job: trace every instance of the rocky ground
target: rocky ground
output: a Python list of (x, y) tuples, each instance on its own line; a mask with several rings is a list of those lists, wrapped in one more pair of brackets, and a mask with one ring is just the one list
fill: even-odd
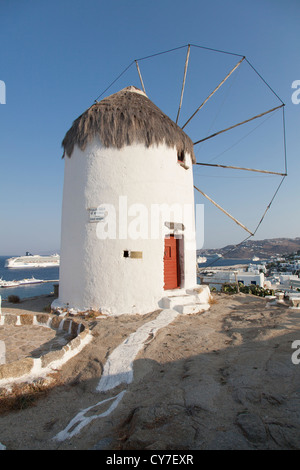
[[(5, 412), (0, 415), (0, 442), (8, 449), (98, 449), (131, 450), (148, 449), (152, 450), (241, 449), (300, 449), (300, 365), (292, 363), (293, 342), (300, 339), (300, 312), (283, 306), (271, 306), (265, 299), (245, 294), (228, 295), (215, 293), (210, 310), (202, 314), (180, 315), (144, 343), (133, 364), (134, 377), (131, 383), (119, 385), (116, 389), (98, 393), (97, 388), (105, 363), (114, 349), (140, 327), (158, 316), (159, 311), (143, 316), (134, 315), (89, 320), (93, 339), (85, 349), (54, 374), (53, 386), (31, 406)], [(48, 300), (42, 299), (34, 304), (27, 301), (17, 307), (19, 311), (34, 312), (41, 311)], [(73, 437), (72, 428), (77, 430), (81, 410), (85, 410), (84, 416), (92, 418)], [(3, 305), (3, 312), (15, 312), (12, 305)], [(117, 395), (121, 399), (110, 413), (110, 408)], [(62, 440), (56, 439), (67, 427), (69, 431)]]

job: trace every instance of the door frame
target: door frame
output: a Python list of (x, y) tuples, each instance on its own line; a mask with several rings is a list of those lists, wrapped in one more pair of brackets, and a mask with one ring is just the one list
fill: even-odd
[(165, 256), (166, 240), (174, 237), (176, 249), (176, 271), (177, 283), (176, 287), (168, 288), (165, 287), (165, 277), (164, 280), (164, 290), (174, 290), (180, 288), (182, 280), (181, 279), (181, 269), (180, 262), (180, 253), (183, 248), (183, 243), (179, 243), (183, 240), (179, 240), (181, 239), (175, 237), (174, 234), (167, 234), (164, 239), (164, 255), (163, 262), (164, 274), (165, 272)]

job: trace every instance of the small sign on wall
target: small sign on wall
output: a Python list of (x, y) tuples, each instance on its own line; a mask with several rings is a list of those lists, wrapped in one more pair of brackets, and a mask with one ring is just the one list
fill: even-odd
[(143, 257), (143, 253), (140, 251), (134, 251), (124, 250), (123, 255), (125, 258), (129, 258), (142, 259)]
[(140, 251), (130, 251), (130, 258), (132, 258), (141, 259), (143, 256), (142, 252)]
[(89, 222), (97, 222), (102, 221), (104, 220), (107, 213), (104, 207), (100, 207), (96, 208), (90, 208), (88, 209), (89, 213)]

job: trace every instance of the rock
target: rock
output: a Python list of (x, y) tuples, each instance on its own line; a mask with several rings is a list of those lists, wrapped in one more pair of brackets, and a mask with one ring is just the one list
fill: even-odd
[(98, 441), (91, 449), (92, 450), (108, 450), (110, 449), (110, 445), (113, 443), (113, 439), (109, 437), (105, 437)]
[(299, 429), (295, 428), (294, 426), (281, 423), (269, 423), (268, 428), (270, 435), (279, 447), (286, 449), (300, 449), (300, 433)]
[(195, 427), (191, 425), (190, 417), (185, 407), (181, 405), (177, 405), (166, 407), (158, 405), (147, 407), (139, 407), (132, 411), (126, 422), (126, 424), (121, 431), (121, 435), (125, 434), (127, 438), (123, 445), (123, 450), (152, 449), (158, 449), (162, 450), (167, 449), (173, 450), (178, 449), (189, 449), (193, 445), (196, 433)]
[(236, 423), (240, 428), (247, 439), (251, 442), (259, 444), (267, 442), (267, 435), (266, 430), (264, 424), (259, 416), (255, 414), (251, 413), (242, 413), (237, 416)]
[(252, 389), (249, 387), (236, 387), (232, 392), (232, 396), (234, 400), (238, 403), (242, 404), (246, 407), (249, 403), (256, 404), (260, 404), (261, 402), (261, 395), (260, 391)]
[(229, 430), (225, 431), (217, 431), (212, 440), (206, 445), (205, 449), (210, 450), (250, 450), (251, 448), (248, 441), (238, 432), (234, 432), (233, 430)]

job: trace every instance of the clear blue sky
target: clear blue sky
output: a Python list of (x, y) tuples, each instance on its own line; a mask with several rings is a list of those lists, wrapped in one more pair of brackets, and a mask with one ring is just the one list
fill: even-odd
[[(292, 103), (292, 82), (300, 79), (299, 40), (300, 0), (152, 0), (59, 0), (1, 0), (0, 38), (1, 50), (0, 80), (6, 83), (6, 104), (0, 104), (0, 156), (1, 160), (0, 221), (0, 255), (21, 254), (27, 251), (42, 253), (60, 250), (60, 225), (63, 181), (62, 139), (72, 123), (133, 60), (188, 44), (194, 44), (244, 55), (285, 103), (288, 168), (288, 174), (255, 239), (300, 236), (299, 201), (299, 132), (300, 106)], [(198, 161), (284, 171), (281, 110), (271, 117), (242, 127), (195, 147)], [(185, 130), (194, 141), (221, 129), (280, 104), (247, 63), (243, 64)], [(195, 171), (195, 184), (250, 228), (254, 230), (281, 178), (245, 172), (197, 167)], [(175, 121), (179, 101), (186, 48), (168, 54), (141, 61), (140, 66), (148, 96)], [(192, 48), (183, 105), (179, 125), (192, 113), (238, 61), (238, 57)], [(247, 234), (201, 196), (196, 195), (196, 202), (205, 204), (205, 248), (218, 247), (241, 241)], [(110, 94), (130, 84), (140, 86), (135, 67), (131, 67), (106, 94)]]

